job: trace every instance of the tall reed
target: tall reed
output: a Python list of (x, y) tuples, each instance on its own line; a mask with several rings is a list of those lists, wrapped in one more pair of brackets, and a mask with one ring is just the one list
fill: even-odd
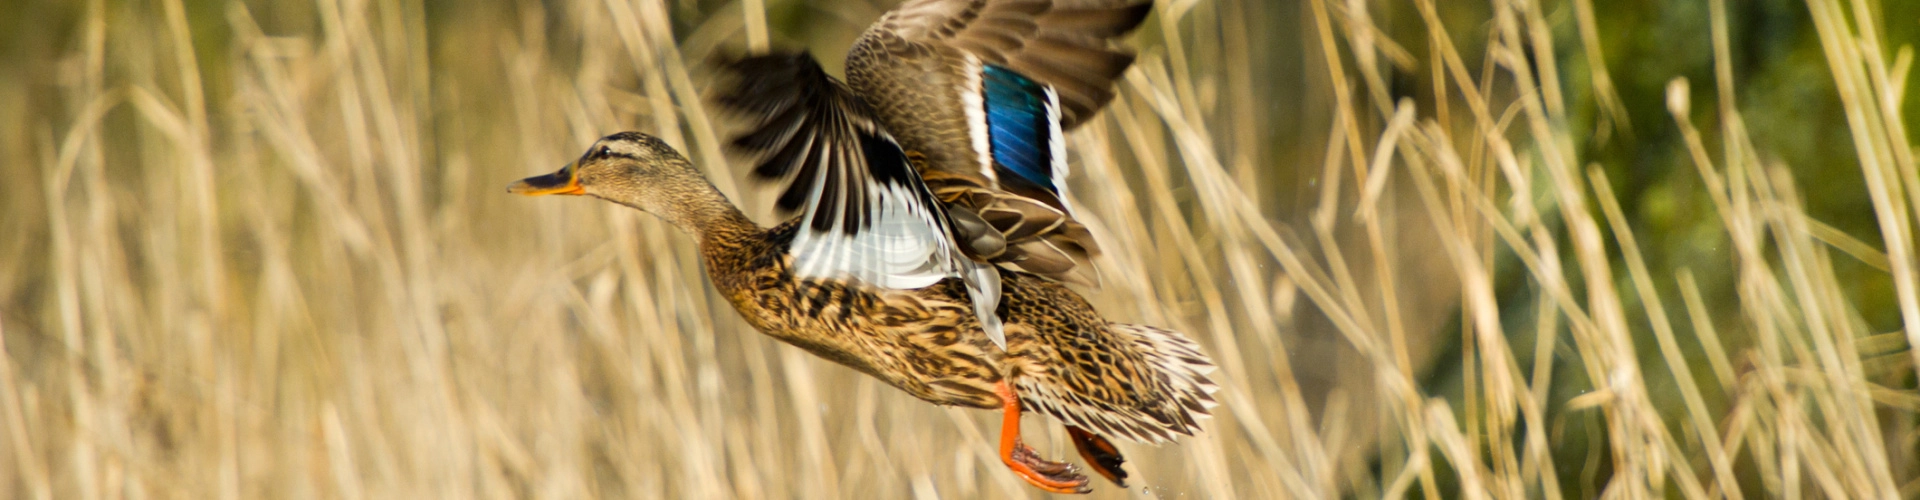
[[(1017, 497), (1034, 495), (993, 456), (997, 414), (934, 407), (751, 331), (706, 284), (691, 242), (656, 220), (608, 204), (508, 197), (507, 181), (556, 168), (601, 134), (638, 128), (679, 146), (762, 222), (773, 223), (765, 188), (749, 182), (721, 146), (732, 125), (702, 102), (714, 53), (775, 45), (813, 47), (827, 61), (887, 5), (842, 2), (587, 0), (489, 5), (331, 0), (276, 2), (94, 2), (34, 9), (48, 21), (12, 43), (0, 87), (1, 169), (9, 182), (0, 231), (0, 493), (13, 498), (188, 497)], [(1665, 242), (1623, 208), (1606, 164), (1591, 158), (1574, 110), (1597, 109), (1609, 133), (1632, 134), (1602, 41), (1637, 33), (1597, 23), (1592, 0), (1504, 0), (1464, 7), (1432, 1), (1308, 0), (1302, 3), (1163, 1), (1134, 42), (1143, 52), (1111, 108), (1072, 136), (1074, 205), (1104, 243), (1103, 289), (1084, 291), (1110, 319), (1175, 327), (1200, 341), (1221, 365), (1222, 404), (1204, 436), (1163, 448), (1124, 445), (1141, 488), (1099, 487), (1096, 496), (1287, 497), (1910, 497), (1920, 493), (1914, 412), (1920, 290), (1914, 235), (1920, 185), (1904, 111), (1911, 47), (1888, 45), (1874, 1), (1806, 0), (1846, 119), (1852, 143), (1828, 146), (1857, 158), (1880, 232), (1855, 236), (1808, 215), (1808, 193), (1745, 125), (1742, 113), (1769, 102), (1736, 102), (1725, 0), (1710, 0), (1713, 83), (1672, 79), (1666, 103), (1726, 241), (1713, 268), (1659, 267), (1645, 253)], [(1837, 260), (1858, 261), (1889, 279), (1903, 330), (1872, 330), (1836, 272)], [(1057, 429), (1042, 439), (1044, 455), (1072, 455)], [(1294, 102), (1268, 102), (1278, 85), (1297, 85)]]

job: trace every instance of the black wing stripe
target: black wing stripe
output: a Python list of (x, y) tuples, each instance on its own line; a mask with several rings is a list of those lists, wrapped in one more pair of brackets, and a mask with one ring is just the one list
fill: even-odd
[(868, 119), (863, 102), (841, 83), (828, 76), (809, 55), (799, 53), (752, 56), (725, 64), (736, 80), (717, 100), (723, 107), (758, 120), (754, 128), (730, 142), (734, 148), (760, 156), (752, 172), (757, 179), (787, 183), (775, 205), (785, 212), (798, 212), (818, 190), (818, 210), (808, 225), (818, 231), (831, 230), (837, 221), (851, 234), (867, 227), (872, 221), (869, 182), (920, 190), (914, 168), (896, 143)]
[[(817, 176), (816, 171), (818, 167), (811, 159), (811, 144), (819, 140), (817, 132), (808, 131), (803, 141), (797, 141), (790, 143), (755, 169), (756, 176), (763, 179), (780, 179), (788, 177), (788, 173), (798, 167), (799, 172), (791, 176), (796, 179), (810, 179)], [(790, 212), (800, 209), (810, 195), (810, 190), (799, 182), (780, 193), (776, 205), (782, 210)], [(778, 170), (779, 174), (765, 174)]]

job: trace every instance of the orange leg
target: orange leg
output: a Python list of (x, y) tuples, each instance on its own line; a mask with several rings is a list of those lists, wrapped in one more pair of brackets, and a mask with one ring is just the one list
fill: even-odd
[(1103, 437), (1081, 428), (1069, 425), (1066, 428), (1080, 454), (1094, 470), (1122, 488), (1126, 487), (1125, 480), (1128, 474), (1121, 468), (1125, 461), (1115, 446)]
[(1004, 414), (1001, 434), (1000, 453), (1002, 460), (1010, 469), (1032, 485), (1052, 493), (1081, 494), (1090, 492), (1089, 479), (1078, 472), (1072, 464), (1048, 461), (1041, 458), (1030, 448), (1020, 442), (1020, 401), (1006, 381), (996, 384), (996, 389), (1003, 401)]

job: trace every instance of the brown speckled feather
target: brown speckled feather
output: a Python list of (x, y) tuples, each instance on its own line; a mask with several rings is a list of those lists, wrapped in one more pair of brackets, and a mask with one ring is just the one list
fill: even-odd
[(992, 384), (1008, 378), (1018, 388), (1025, 406), (1083, 428), (1140, 442), (1157, 443), (1198, 431), (1196, 419), (1208, 415), (1215, 387), (1206, 376), (1213, 366), (1192, 342), (1176, 332), (1108, 322), (1075, 293), (1054, 282), (1013, 271), (1003, 271), (1000, 315), (1005, 323), (1008, 345), (1003, 353), (980, 335), (964, 288), (954, 279), (920, 290), (887, 290), (835, 280), (794, 280), (785, 248), (797, 225), (792, 221), (763, 232), (743, 231), (712, 240), (701, 248), (713, 283), (753, 326), (769, 335), (875, 377), (921, 399), (938, 404), (983, 408), (999, 407)]

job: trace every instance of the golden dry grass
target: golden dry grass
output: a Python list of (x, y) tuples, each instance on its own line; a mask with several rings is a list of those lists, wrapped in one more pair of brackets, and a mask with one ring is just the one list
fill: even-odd
[[(688, 239), (650, 217), (599, 202), (508, 197), (505, 182), (556, 167), (602, 134), (638, 128), (681, 146), (733, 198), (770, 223), (764, 189), (749, 184), (720, 148), (726, 129), (704, 109), (705, 59), (717, 50), (798, 37), (829, 61), (885, 5), (821, 2), (837, 24), (787, 36), (767, 27), (786, 2), (567, 1), (485, 7), (351, 0), (268, 3), (98, 0), (53, 11), (68, 23), (13, 46), (45, 48), (42, 57), (3, 61), (0, 151), (8, 186), (0, 219), (0, 496), (17, 498), (1034, 497), (993, 455), (997, 414), (934, 407), (753, 332), (708, 288)], [(1222, 404), (1204, 436), (1161, 449), (1122, 445), (1139, 471), (1133, 491), (1098, 483), (1096, 496), (1239, 497), (1913, 497), (1920, 494), (1912, 383), (1920, 331), (1920, 271), (1914, 267), (1920, 178), (1902, 114), (1911, 48), (1884, 46), (1873, 1), (1807, 0), (1824, 51), (1854, 142), (1831, 150), (1856, 157), (1881, 234), (1853, 236), (1806, 215), (1802, 191), (1745, 126), (1733, 89), (1724, 0), (1712, 0), (1717, 91), (1675, 78), (1667, 100), (1728, 242), (1715, 269), (1652, 268), (1602, 166), (1582, 157), (1569, 105), (1624, 119), (1599, 43), (1593, 1), (1500, 0), (1458, 13), (1433, 1), (1310, 1), (1297, 12), (1307, 32), (1286, 43), (1260, 3), (1163, 1), (1136, 40), (1144, 54), (1110, 111), (1073, 136), (1075, 204), (1105, 244), (1104, 289), (1087, 294), (1112, 319), (1178, 328), (1203, 343), (1221, 367)], [(1904, 330), (1869, 329), (1834, 272), (1836, 258), (1863, 262), (1891, 280)], [(1372, 19), (1380, 9), (1414, 10), (1428, 50), (1406, 50)], [(1254, 105), (1279, 83), (1300, 84), (1301, 109)], [(1399, 96), (1393, 73), (1428, 75), (1418, 99)], [(1577, 86), (1552, 57), (1570, 51), (1589, 61)], [(1307, 76), (1277, 80), (1273, 60), (1303, 61)], [(1057, 430), (1041, 440), (1048, 456), (1073, 455)], [(1290, 148), (1272, 143), (1273, 128), (1308, 129)], [(1486, 37), (1484, 54), (1460, 54), (1463, 33)], [(1554, 30), (1577, 30), (1580, 47), (1555, 47)]]

